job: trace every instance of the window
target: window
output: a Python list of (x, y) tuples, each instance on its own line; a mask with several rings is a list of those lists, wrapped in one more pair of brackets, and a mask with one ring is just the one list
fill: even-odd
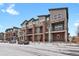
[(58, 24), (54, 26), (54, 30), (56, 31), (63, 30), (64, 29), (63, 24)]
[(51, 15), (51, 18), (54, 19), (63, 19), (64, 15), (63, 17), (63, 14), (59, 14), (61, 13), (57, 14)]
[(57, 15), (54, 15), (54, 19), (57, 19)]
[(64, 17), (63, 14), (58, 14), (58, 19), (62, 19)]

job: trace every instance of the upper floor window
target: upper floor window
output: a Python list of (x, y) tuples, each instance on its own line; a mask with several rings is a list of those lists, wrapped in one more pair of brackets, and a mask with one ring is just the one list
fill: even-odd
[(58, 19), (62, 19), (64, 17), (63, 14), (58, 14)]
[(58, 24), (54, 26), (54, 29), (55, 31), (62, 30), (64, 29), (63, 24)]
[(63, 19), (64, 18), (63, 14), (60, 13), (58, 14), (51, 15), (52, 19)]
[(53, 18), (56, 19), (58, 18), (57, 15), (54, 15)]
[(53, 23), (52, 26), (52, 30), (55, 31), (64, 30), (64, 22), (59, 22), (57, 23)]

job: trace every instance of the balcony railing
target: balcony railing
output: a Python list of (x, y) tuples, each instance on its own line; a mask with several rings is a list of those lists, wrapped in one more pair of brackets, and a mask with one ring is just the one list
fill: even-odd
[(32, 29), (28, 29), (27, 32), (27, 34), (32, 34)]
[(60, 23), (51, 24), (53, 25), (51, 27), (53, 28), (51, 28), (53, 32), (54, 31), (57, 31), (64, 30), (64, 22), (60, 22)]
[(43, 31), (42, 27), (37, 27), (39, 28), (35, 28), (35, 33), (42, 33)]

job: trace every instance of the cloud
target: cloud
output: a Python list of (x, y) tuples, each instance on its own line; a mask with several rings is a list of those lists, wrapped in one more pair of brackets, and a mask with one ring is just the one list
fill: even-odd
[(4, 5), (4, 3), (0, 3), (0, 5)]
[(13, 7), (15, 7), (15, 4), (10, 4), (12, 5), (8, 5), (10, 6), (5, 9), (1, 9), (1, 10), (4, 14), (6, 12), (12, 15), (19, 15), (19, 12), (14, 9)]
[(5, 10), (3, 9), (1, 9), (1, 12), (5, 13)]
[(79, 26), (79, 22), (77, 22), (74, 24), (77, 28)]

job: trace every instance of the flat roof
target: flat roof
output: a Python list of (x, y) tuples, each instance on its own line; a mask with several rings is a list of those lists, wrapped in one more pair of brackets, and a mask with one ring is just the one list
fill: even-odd
[(37, 17), (44, 17), (45, 16), (46, 17), (50, 15), (48, 14), (49, 15), (40, 15)]
[(49, 9), (49, 11), (53, 10), (57, 10), (68, 9), (68, 7), (64, 7), (60, 8), (53, 8)]

